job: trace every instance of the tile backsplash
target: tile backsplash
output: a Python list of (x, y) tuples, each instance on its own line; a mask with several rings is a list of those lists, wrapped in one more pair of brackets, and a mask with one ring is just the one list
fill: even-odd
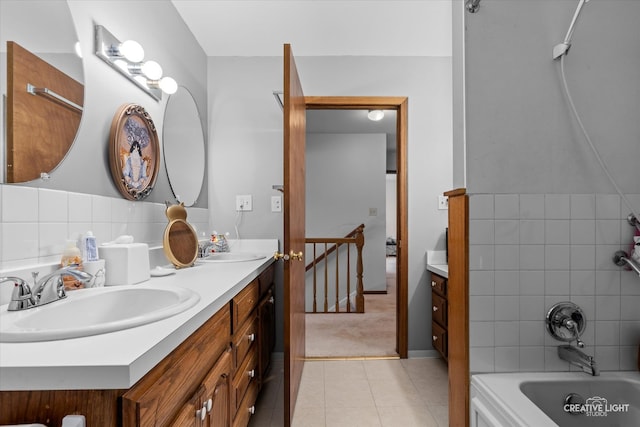
[[(472, 372), (539, 371), (563, 371), (574, 369), (557, 357), (557, 346), (564, 343), (555, 340), (546, 332), (544, 319), (549, 308), (558, 301), (573, 301), (584, 310), (587, 320), (587, 328), (582, 338), (586, 345), (583, 351), (594, 356), (601, 370), (636, 370), (640, 334), (640, 277), (615, 265), (612, 261), (613, 254), (620, 249), (628, 250), (634, 230), (627, 222), (628, 209), (618, 195), (604, 194), (471, 194), (469, 204), (469, 280), (470, 352)], [(640, 207), (640, 195), (627, 196), (637, 211)]]
[[(0, 273), (27, 267), (58, 262), (67, 239), (76, 239), (89, 230), (93, 231), (98, 244), (110, 241), (121, 235), (126, 234), (134, 236), (135, 241), (147, 243), (151, 246), (161, 246), (164, 230), (168, 223), (165, 213), (165, 205), (161, 203), (135, 202), (117, 198), (11, 185), (0, 185)], [(208, 208), (187, 208), (188, 216), (187, 220), (201, 236), (209, 232), (208, 217)]]

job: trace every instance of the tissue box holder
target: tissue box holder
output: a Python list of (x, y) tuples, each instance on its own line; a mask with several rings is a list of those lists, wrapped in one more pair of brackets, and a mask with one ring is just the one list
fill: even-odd
[(148, 280), (150, 276), (149, 249), (147, 244), (143, 243), (132, 243), (130, 244), (116, 244), (99, 247), (99, 251), (101, 258), (105, 259), (106, 277), (105, 286), (127, 285), (139, 283)]

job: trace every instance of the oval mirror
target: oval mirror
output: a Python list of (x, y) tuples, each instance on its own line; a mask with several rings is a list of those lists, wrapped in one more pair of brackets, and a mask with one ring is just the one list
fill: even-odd
[(205, 167), (205, 153), (204, 136), (197, 106), (191, 93), (185, 88), (181, 86), (177, 91), (168, 98), (163, 125), (163, 155), (170, 186), (176, 200), (189, 207), (195, 204), (200, 193), (204, 177)]
[(0, 6), (0, 93), (5, 101), (0, 106), (4, 128), (0, 138), (2, 149), (0, 153), (0, 182), (14, 183), (30, 181), (39, 178), (46, 178), (62, 161), (74, 142), (81, 118), (84, 93), (83, 64), (78, 48), (78, 39), (67, 1), (1, 0)]

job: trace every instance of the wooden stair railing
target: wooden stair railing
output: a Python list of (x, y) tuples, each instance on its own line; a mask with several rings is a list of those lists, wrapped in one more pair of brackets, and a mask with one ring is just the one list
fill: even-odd
[[(313, 269), (313, 302), (312, 313), (316, 313), (320, 312), (327, 313), (331, 312), (340, 313), (351, 313), (351, 245), (355, 246), (357, 250), (356, 271), (356, 280), (355, 313), (364, 313), (363, 265), (362, 256), (362, 251), (365, 241), (363, 232), (365, 226), (362, 224), (342, 238), (306, 238), (304, 243), (313, 245), (313, 259), (306, 267), (307, 272)], [(346, 263), (346, 311), (340, 311), (340, 275), (339, 248), (346, 244), (346, 254), (347, 258)], [(329, 311), (329, 301), (328, 297), (329, 293), (329, 255), (335, 252), (335, 311)], [(317, 302), (318, 287), (317, 278), (317, 266), (324, 261), (324, 285), (323, 310), (318, 311)], [(318, 244), (324, 246), (322, 251), (318, 256), (317, 251)]]

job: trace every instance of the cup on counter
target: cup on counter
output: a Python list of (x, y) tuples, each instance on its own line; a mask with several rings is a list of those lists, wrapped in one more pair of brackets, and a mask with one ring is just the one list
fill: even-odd
[(91, 274), (93, 277), (90, 283), (90, 287), (104, 287), (106, 279), (105, 259), (100, 259), (95, 261), (87, 261), (83, 263), (83, 270), (87, 273)]

